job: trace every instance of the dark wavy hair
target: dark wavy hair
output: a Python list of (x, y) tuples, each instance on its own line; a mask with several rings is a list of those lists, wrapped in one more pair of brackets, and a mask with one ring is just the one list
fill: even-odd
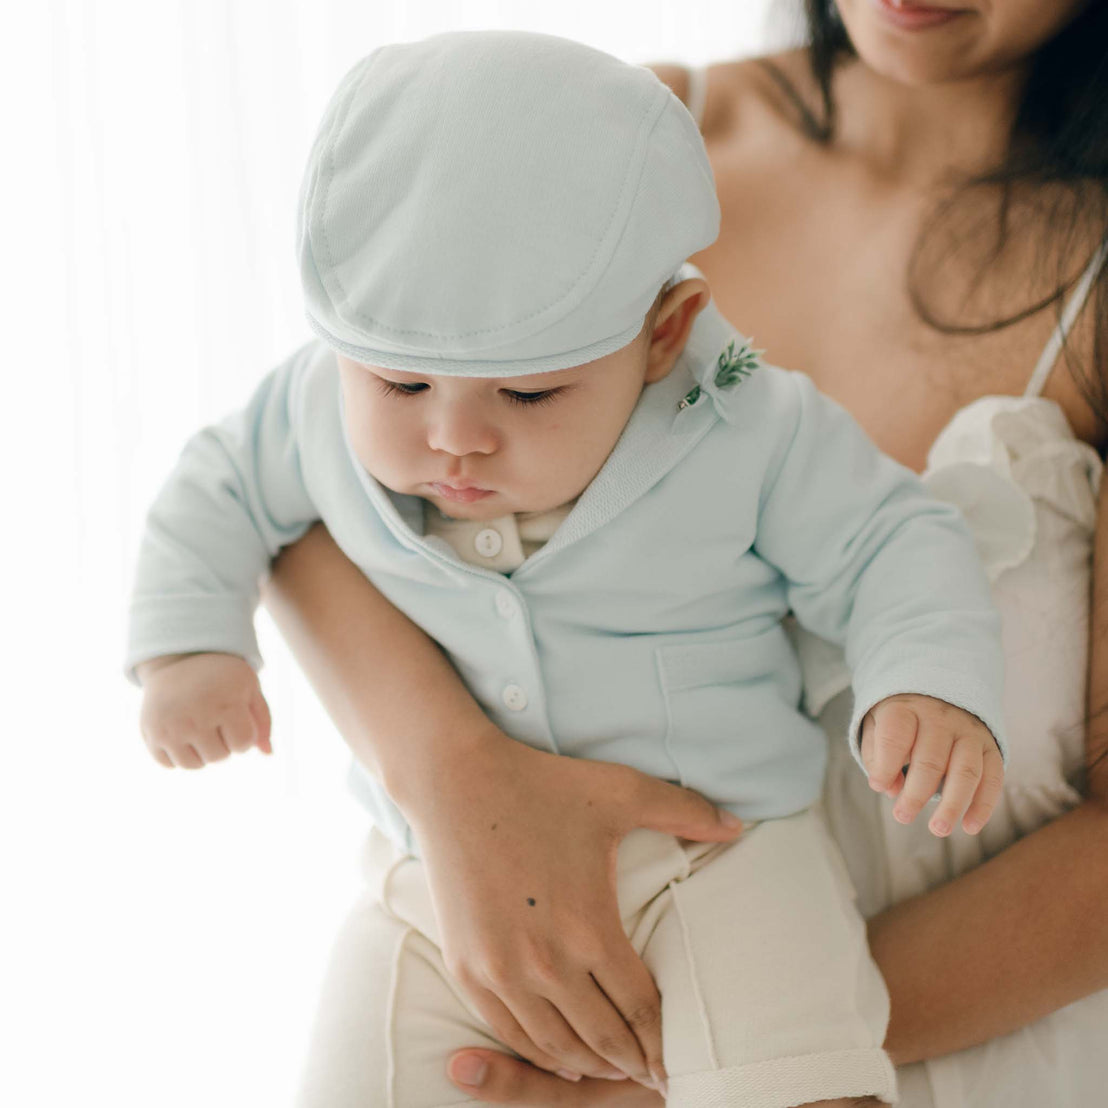
[[(1050, 308), (1060, 316), (1068, 295), (1089, 263), (1089, 242), (1108, 241), (1108, 0), (1094, 0), (1032, 57), (1003, 162), (988, 172), (955, 185), (920, 231), (906, 275), (912, 305), (926, 323), (945, 333), (971, 335), (997, 331)], [(944, 228), (974, 243), (973, 263), (979, 277), (1000, 260), (1014, 223), (1021, 214), (1030, 215), (1039, 230), (1038, 269), (1048, 280), (1048, 290), (985, 322), (950, 319), (937, 312), (923, 289), (929, 274), (951, 250)], [(811, 105), (779, 68), (767, 62), (772, 76), (795, 109), (801, 127), (814, 142), (829, 143), (837, 131), (833, 79), (836, 67), (856, 54), (833, 0), (802, 0), (809, 63), (818, 93), (818, 105)], [(1108, 262), (1102, 268), (1085, 310), (1094, 312), (1092, 358), (1080, 359), (1068, 345), (1063, 352), (1078, 384), (1104, 428), (1108, 427)], [(1088, 752), (1087, 784), (1108, 803), (1108, 739)], [(1108, 704), (1095, 706), (1086, 722), (1099, 721), (1098, 731), (1107, 732)], [(987, 205), (974, 204), (973, 199), (989, 197)]]

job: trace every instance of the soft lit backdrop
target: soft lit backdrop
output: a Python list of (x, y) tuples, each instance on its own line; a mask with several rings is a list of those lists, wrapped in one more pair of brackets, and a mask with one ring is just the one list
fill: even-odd
[(511, 27), (565, 34), (634, 60), (703, 62), (752, 53), (788, 40), (793, 27), (764, 0), (560, 0), (556, 3), (371, 0), (39, 0), (10, 7), (0, 50), (4, 235), (3, 554), (7, 661), (0, 670), (6, 723), (0, 777), (0, 875), (5, 901), (0, 948), (0, 1103), (18, 1108), (107, 1102), (118, 1108), (277, 1108), (289, 1104), (317, 988), (333, 934), (354, 894), (363, 815), (344, 788), (347, 753), (263, 615), (264, 690), (274, 714), (273, 758), (252, 752), (198, 772), (164, 770), (148, 756), (137, 732), (138, 694), (120, 674), (126, 595), (145, 508), (189, 433), (244, 401), (258, 377), (311, 335), (300, 308), (293, 254), (295, 198), (311, 134), (336, 81), (355, 60), (380, 43), (460, 28)]

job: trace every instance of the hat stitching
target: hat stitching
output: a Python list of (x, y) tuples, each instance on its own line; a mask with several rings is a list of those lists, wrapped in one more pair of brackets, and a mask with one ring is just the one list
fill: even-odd
[[(620, 195), (598, 244), (584, 271), (565, 292), (543, 307), (527, 315), (497, 327), (450, 335), (414, 329), (394, 328), (363, 312), (355, 310), (353, 316), (392, 334), (456, 340), (497, 333), (515, 327), (548, 311), (570, 297), (586, 279), (606, 241), (616, 218), (627, 197), (631, 175), (637, 163), (636, 188), (645, 169), (649, 138), (660, 120), (671, 94), (659, 80), (659, 89), (663, 94), (654, 105), (647, 104), (639, 124), (640, 134), (636, 158), (630, 159)], [(327, 261), (331, 266), (330, 279), (345, 298), (349, 295), (335, 272), (327, 233), (320, 220), (320, 231)], [(329, 143), (327, 159), (330, 173), (323, 187), (322, 206), (325, 213), (334, 172), (334, 149), (337, 140)], [(364, 80), (364, 76), (342, 113), (339, 131), (345, 126), (347, 114)], [(653, 110), (654, 118), (649, 127), (644, 126)], [(619, 240), (610, 249), (613, 257)], [(601, 276), (599, 272), (594, 278), (594, 282)]]

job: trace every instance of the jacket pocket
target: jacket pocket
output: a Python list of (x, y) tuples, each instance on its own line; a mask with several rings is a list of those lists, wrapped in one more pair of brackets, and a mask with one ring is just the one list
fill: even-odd
[(666, 709), (666, 749), (683, 785), (701, 788), (717, 772), (727, 777), (760, 760), (759, 751), (773, 746), (774, 736), (765, 732), (778, 729), (782, 719), (795, 715), (801, 687), (797, 658), (780, 623), (775, 623), (768, 628), (744, 637), (657, 647), (655, 654), (659, 681)]

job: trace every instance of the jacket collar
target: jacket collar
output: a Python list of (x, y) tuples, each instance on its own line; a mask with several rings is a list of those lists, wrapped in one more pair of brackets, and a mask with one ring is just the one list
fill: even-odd
[(740, 351), (746, 340), (722, 317), (711, 301), (698, 317), (685, 348), (671, 372), (660, 381), (647, 386), (611, 454), (568, 517), (545, 546), (523, 564), (514, 576), (523, 578), (535, 564), (600, 528), (647, 492), (683, 459), (721, 418), (728, 419), (735, 406), (741, 378), (729, 386), (717, 384), (721, 364), (727, 365), (728, 349)]

